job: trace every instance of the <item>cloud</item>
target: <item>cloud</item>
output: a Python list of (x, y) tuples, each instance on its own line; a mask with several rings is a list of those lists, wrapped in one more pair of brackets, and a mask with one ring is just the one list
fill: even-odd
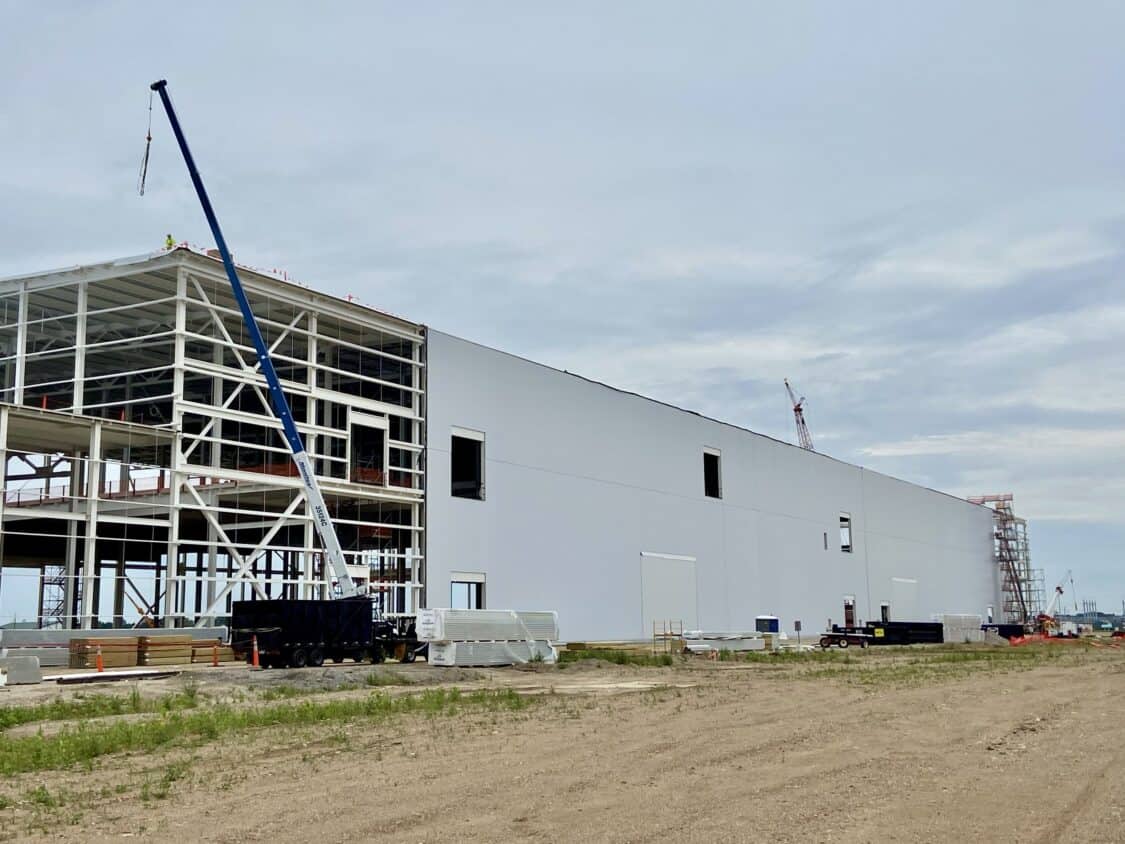
[(1102, 239), (1095, 231), (1078, 228), (1055, 230), (1031, 234), (1015, 234), (991, 231), (961, 230), (891, 250), (857, 275), (856, 284), (862, 287), (876, 288), (896, 286), (972, 289), (1009, 286), (1032, 273), (1053, 271), (1095, 262), (1117, 254), (1117, 246)]
[(963, 457), (990, 455), (1024, 456), (1032, 455), (1037, 459), (1071, 459), (1092, 454), (1103, 457), (1109, 452), (1119, 452), (1119, 456), (1125, 461), (1125, 430), (1115, 428), (1098, 430), (1070, 428), (1026, 428), (1020, 431), (1004, 428), (993, 431), (969, 431), (940, 435), (916, 436), (900, 441), (880, 443), (860, 448), (860, 453), (872, 457), (892, 457), (945, 455)]

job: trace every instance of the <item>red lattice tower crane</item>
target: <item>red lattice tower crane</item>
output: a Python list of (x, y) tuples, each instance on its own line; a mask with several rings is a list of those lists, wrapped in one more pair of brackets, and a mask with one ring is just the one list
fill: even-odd
[(803, 414), (803, 404), (806, 398), (803, 396), (798, 399), (786, 378), (784, 382), (792, 407), (795, 419), (799, 443), (800, 447), (810, 451), (815, 451), (810, 433), (806, 424)]

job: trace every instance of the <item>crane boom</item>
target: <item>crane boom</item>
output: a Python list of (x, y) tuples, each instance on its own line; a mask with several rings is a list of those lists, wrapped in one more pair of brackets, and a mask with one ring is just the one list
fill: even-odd
[(360, 593), (349, 573), (337, 534), (329, 517), (326, 504), (318, 484), (312, 462), (297, 428), (267, 347), (236, 270), (217, 219), (168, 94), (166, 80), (159, 80), (150, 86), (160, 97), (222, 259), (223, 264), (256, 352), (259, 365), (267, 383), (274, 414), (281, 422), (284, 435), (301, 478), (314, 524), (343, 597), (355, 596)]
[(800, 447), (810, 451), (815, 451), (813, 446), (812, 439), (803, 415), (803, 402), (806, 400), (803, 396), (798, 399), (786, 378), (784, 382), (792, 407), (795, 418)]
[(1069, 580), (1073, 589), (1073, 580), (1071, 570), (1068, 570), (1064, 576), (1056, 586), (1050, 601), (1042, 614), (1054, 618), (1057, 611), (1061, 610), (1061, 600), (1064, 593), (1063, 585)]

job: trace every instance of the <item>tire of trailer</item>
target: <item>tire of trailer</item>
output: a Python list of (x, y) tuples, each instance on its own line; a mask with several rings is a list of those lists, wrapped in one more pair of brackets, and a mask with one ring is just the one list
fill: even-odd
[(861, 648), (866, 649), (869, 645), (869, 644), (866, 640), (862, 640), (860, 644), (861, 644)]
[(344, 660), (344, 656), (337, 654), (333, 654), (331, 657), (332, 662), (335, 664), (341, 664)]
[(385, 661), (385, 654), (381, 646), (377, 645), (371, 649), (370, 659), (373, 664), (379, 664)]
[(324, 663), (324, 656), (323, 651), (319, 648), (313, 648), (309, 651), (308, 658), (308, 665), (312, 667), (321, 667)]
[(820, 647), (826, 650), (831, 647), (832, 643), (831, 639), (827, 637), (822, 637), (819, 642)]
[(413, 648), (408, 645), (401, 661), (403, 663), (413, 663), (416, 658), (416, 652)]
[(308, 653), (302, 648), (298, 648), (293, 651), (289, 661), (291, 666), (295, 668), (303, 668), (307, 666), (308, 662)]
[(839, 648), (844, 649), (849, 647), (850, 643), (846, 637), (844, 637), (839, 639), (837, 643)]

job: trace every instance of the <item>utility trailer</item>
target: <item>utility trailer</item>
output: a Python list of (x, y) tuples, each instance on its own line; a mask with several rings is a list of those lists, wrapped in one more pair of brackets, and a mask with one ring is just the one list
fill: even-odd
[(862, 628), (844, 628), (834, 625), (833, 630), (822, 634), (819, 641), (820, 647), (826, 650), (834, 645), (844, 650), (853, 645), (866, 648), (873, 643), (873, 635), (862, 630)]
[(418, 641), (413, 617), (387, 619), (378, 614), (371, 600), (361, 597), (322, 600), (273, 600), (237, 601), (233, 603), (231, 623), (231, 645), (237, 657), (250, 659), (252, 655), (254, 636), (257, 640), (260, 666), (264, 667), (285, 668), (319, 667), (327, 660), (339, 663), (346, 659), (379, 663), (389, 657), (412, 663), (427, 647)]

